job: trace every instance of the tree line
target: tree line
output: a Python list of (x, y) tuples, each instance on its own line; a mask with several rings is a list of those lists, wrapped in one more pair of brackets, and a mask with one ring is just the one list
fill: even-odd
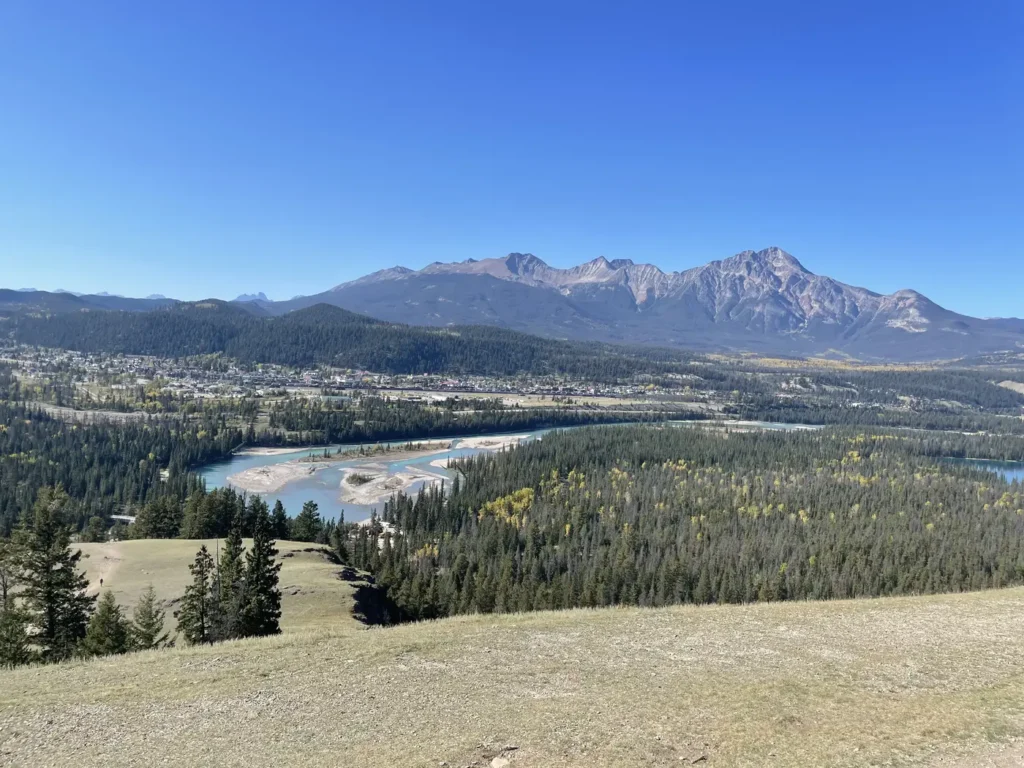
[(302, 400), (293, 398), (273, 403), (269, 411), (269, 429), (263, 434), (249, 433), (246, 440), (253, 443), (274, 444), (287, 442), (290, 433), (302, 444), (318, 443), (354, 443), (401, 439), (413, 439), (521, 431), (581, 425), (647, 421), (674, 418), (695, 418), (692, 411), (648, 409), (606, 411), (564, 407), (521, 408), (505, 406), (500, 400), (488, 399), (477, 404), (473, 400), (444, 403), (437, 407), (401, 399), (365, 396), (355, 400)]
[(97, 311), (43, 315), (33, 314), (15, 315), (3, 321), (14, 339), (23, 344), (93, 353), (151, 355), (172, 358), (220, 353), (245, 363), (273, 363), (292, 366), (326, 365), (402, 374), (442, 373), (492, 375), (535, 374), (561, 374), (601, 381), (628, 378), (638, 373), (695, 373), (693, 354), (678, 350), (639, 351), (607, 344), (551, 340), (490, 326), (464, 326), (438, 329), (388, 323), (322, 304), (275, 317), (259, 316), (244, 308), (210, 299), (204, 302), (184, 303), (147, 312)]

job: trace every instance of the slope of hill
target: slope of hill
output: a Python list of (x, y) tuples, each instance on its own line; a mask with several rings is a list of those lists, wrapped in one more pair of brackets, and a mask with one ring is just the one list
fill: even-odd
[(0, 761), (12, 765), (141, 766), (145, 765), (290, 766), (624, 766), (1015, 766), (1024, 759), (1020, 738), (1024, 733), (1024, 635), (1020, 631), (1024, 589), (942, 596), (821, 603), (804, 602), (728, 607), (608, 610), (468, 617), (374, 630), (320, 630), (271, 638), (0, 672)]
[(501, 374), (561, 372), (596, 376), (663, 371), (667, 365), (680, 365), (693, 357), (677, 350), (628, 350), (600, 344), (556, 341), (493, 327), (418, 328), (392, 324), (321, 303), (277, 317), (267, 317), (249, 310), (251, 302), (241, 306), (214, 300), (177, 305), (146, 313), (90, 311), (67, 312), (45, 316), (18, 314), (0, 322), (0, 333), (8, 332), (21, 343), (93, 352), (153, 355), (169, 357), (221, 353), (243, 361), (300, 365), (324, 364), (392, 373), (456, 373)]
[(950, 312), (911, 289), (885, 296), (812, 273), (788, 253), (776, 247), (746, 252), (685, 271), (666, 273), (653, 265), (600, 258), (569, 269), (552, 268), (534, 255), (513, 253), (506, 258), (445, 264), (436, 262), (417, 272), (400, 267), (381, 271), (314, 296), (264, 305), (269, 312), (281, 313), (322, 301), (392, 321), (416, 324), (484, 323), (558, 337), (691, 347), (804, 354), (845, 353), (862, 357), (903, 360), (947, 358), (987, 351), (1024, 348), (1024, 320), (980, 320)]
[[(81, 563), (90, 582), (90, 591), (96, 594), (102, 589), (112, 591), (119, 604), (130, 614), (143, 592), (152, 584), (159, 600), (167, 609), (167, 630), (174, 634), (174, 621), (171, 615), (191, 578), (188, 568), (200, 546), (205, 544), (211, 553), (216, 553), (217, 540), (148, 539), (105, 543), (89, 543), (76, 545), (84, 553)], [(357, 590), (366, 583), (356, 574), (333, 562), (321, 546), (303, 542), (281, 541), (276, 543), (281, 564), (280, 583), (282, 594), (282, 631), (288, 633), (312, 628), (362, 626), (353, 615)]]

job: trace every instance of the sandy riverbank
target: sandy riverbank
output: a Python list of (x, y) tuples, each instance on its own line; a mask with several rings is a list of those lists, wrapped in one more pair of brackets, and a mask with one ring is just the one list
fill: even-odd
[(236, 456), (273, 456), (284, 455), (312, 450), (321, 451), (331, 446), (307, 446), (303, 447), (251, 447), (240, 449), (233, 454)]
[(358, 461), (363, 460), (373, 462), (380, 460), (385, 460), (389, 462), (409, 460), (421, 458), (450, 450), (452, 442), (446, 441), (430, 441), (428, 442), (404, 444), (364, 453), (356, 449), (337, 453), (327, 457), (316, 455), (300, 458), (295, 461), (306, 463), (336, 463), (344, 461)]
[(494, 435), (492, 436), (470, 437), (459, 440), (457, 447), (461, 449), (491, 450), (495, 451), (510, 447), (515, 446), (528, 438), (528, 435)]

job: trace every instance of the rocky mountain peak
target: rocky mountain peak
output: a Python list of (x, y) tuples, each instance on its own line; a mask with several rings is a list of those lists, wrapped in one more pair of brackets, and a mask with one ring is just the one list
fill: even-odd
[(774, 246), (758, 251), (746, 250), (720, 262), (722, 266), (728, 269), (737, 269), (763, 271), (770, 271), (777, 274), (797, 272), (810, 274), (802, 264), (793, 256), (780, 248)]
[(892, 299), (897, 299), (919, 301), (930, 301), (924, 296), (915, 290), (909, 289), (902, 289), (891, 294)]
[(532, 254), (515, 253), (511, 253), (505, 258), (505, 263), (512, 274), (517, 275), (523, 275), (534, 271), (539, 268), (547, 268), (548, 265), (542, 260)]
[(233, 301), (238, 302), (254, 302), (258, 301), (267, 302), (269, 299), (264, 292), (254, 293), (242, 294), (236, 297)]

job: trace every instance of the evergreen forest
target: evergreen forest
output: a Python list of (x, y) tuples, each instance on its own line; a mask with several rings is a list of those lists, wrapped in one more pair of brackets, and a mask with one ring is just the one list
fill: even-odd
[(476, 612), (503, 612), (574, 607), (866, 597), (979, 589), (1024, 583), (1024, 488), (990, 473), (933, 460), (936, 443), (904, 434), (841, 430), (787, 433), (660, 427), (597, 427), (554, 433), (511, 452), (458, 460), (458, 474), (448, 496), (437, 490), (393, 498), (376, 524), (356, 530), (350, 546), (354, 564), (378, 574), (390, 597), (411, 617), (426, 618)]

